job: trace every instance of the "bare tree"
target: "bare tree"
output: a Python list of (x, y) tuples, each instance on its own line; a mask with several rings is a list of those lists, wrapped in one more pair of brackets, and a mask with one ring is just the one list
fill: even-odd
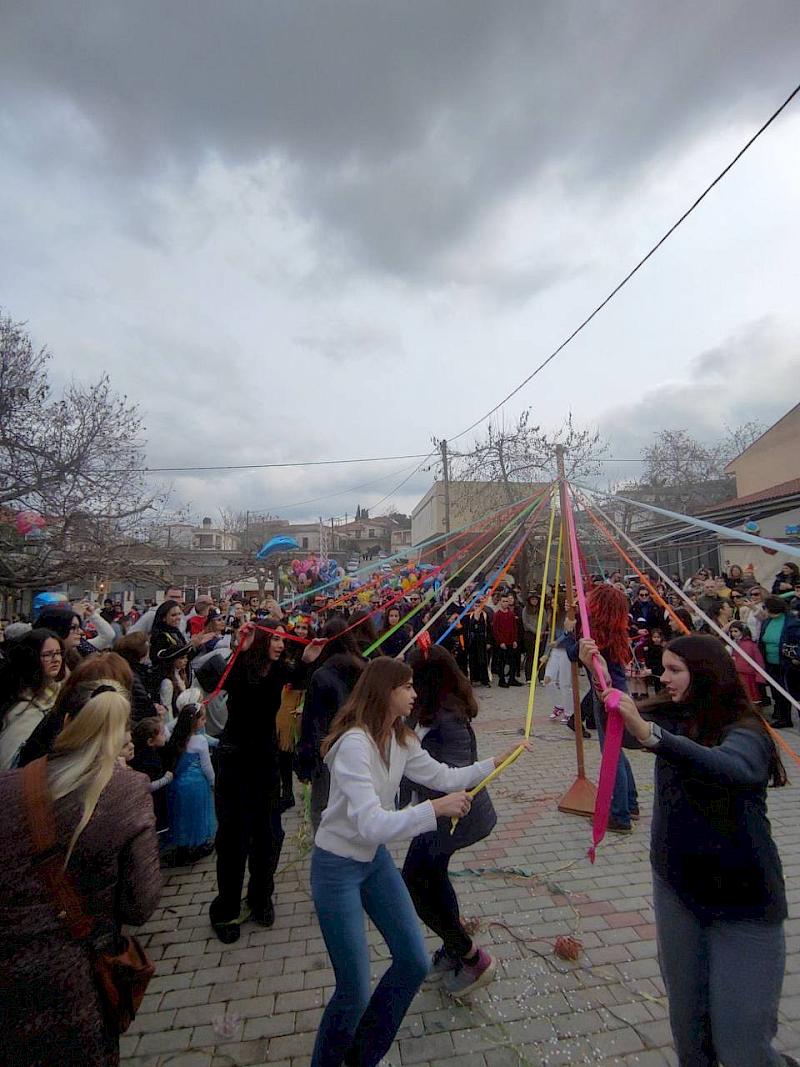
[(35, 350), (24, 325), (0, 316), (0, 505), (4, 505), (0, 529), (0, 585), (9, 588), (33, 588), (110, 573), (110, 567), (118, 568), (129, 547), (140, 546), (129, 556), (140, 556), (148, 519), (155, 519), (165, 500), (163, 493), (148, 491), (142, 471), (144, 463), (143, 427), (137, 407), (114, 392), (106, 375), (91, 384), (72, 381), (59, 397), (53, 397), (48, 376), (49, 353), (44, 349)]
[(571, 413), (557, 431), (549, 433), (531, 422), (531, 409), (527, 409), (518, 418), (515, 424), (508, 429), (503, 423), (489, 425), (484, 439), (476, 441), (472, 451), (454, 455), (451, 477), (471, 481), (493, 482), (502, 486), (507, 501), (512, 502), (519, 497), (513, 488), (515, 483), (528, 483), (552, 480), (556, 475), (556, 450), (559, 445), (565, 449), (565, 470), (568, 478), (593, 477), (600, 473), (601, 461), (609, 447), (598, 431), (575, 427)]
[[(455, 492), (451, 492), (474, 516), (516, 501), (528, 495), (530, 485), (552, 481), (557, 475), (556, 452), (559, 445), (565, 449), (565, 474), (571, 479), (596, 477), (601, 471), (601, 461), (609, 447), (598, 431), (575, 426), (571, 413), (554, 433), (532, 423), (531, 409), (526, 409), (509, 428), (502, 422), (489, 424), (484, 439), (476, 441), (473, 450), (453, 454), (450, 476), (457, 484)], [(516, 567), (520, 584), (529, 585), (535, 569), (543, 558), (540, 546), (530, 540)]]

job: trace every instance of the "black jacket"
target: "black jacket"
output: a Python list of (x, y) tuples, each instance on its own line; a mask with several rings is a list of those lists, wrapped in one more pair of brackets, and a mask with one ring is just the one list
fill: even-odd
[(765, 731), (736, 724), (728, 729), (717, 746), (702, 746), (687, 736), (693, 712), (686, 705), (666, 705), (664, 712), (647, 717), (658, 720), (664, 732), (662, 742), (656, 746), (655, 794), (651, 838), (651, 866), (701, 919), (753, 920), (775, 924), (786, 918), (787, 908), (782, 867), (767, 815), (767, 787), (773, 747)]
[(302, 714), (300, 736), (296, 751), (295, 764), (300, 780), (307, 780), (323, 766), (320, 751), (322, 742), (329, 732), (332, 720), (350, 695), (363, 669), (364, 662), (348, 654), (334, 654), (314, 671), (309, 682)]
[[(436, 760), (453, 767), (467, 767), (478, 760), (476, 737), (470, 721), (459, 704), (446, 699), (438, 710), (435, 723), (427, 730), (421, 745)], [(458, 822), (455, 831), (451, 834), (451, 821), (449, 817), (437, 819), (437, 830), (420, 836), (428, 845), (433, 854), (449, 855), (458, 850), (472, 845), (489, 835), (498, 820), (488, 791), (484, 789), (474, 797), (469, 813)], [(421, 800), (434, 799), (443, 795), (414, 783), (412, 787)]]
[(151, 681), (151, 669), (145, 664), (131, 664), (133, 677), (131, 695), (131, 718), (134, 723), (146, 717), (154, 717), (158, 715), (154, 700), (148, 687)]

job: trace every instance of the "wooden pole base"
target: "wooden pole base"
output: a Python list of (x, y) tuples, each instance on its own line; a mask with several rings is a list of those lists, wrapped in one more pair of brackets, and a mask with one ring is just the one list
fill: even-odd
[(591, 818), (594, 814), (596, 795), (596, 786), (585, 777), (579, 775), (558, 803), (558, 810), (567, 813)]

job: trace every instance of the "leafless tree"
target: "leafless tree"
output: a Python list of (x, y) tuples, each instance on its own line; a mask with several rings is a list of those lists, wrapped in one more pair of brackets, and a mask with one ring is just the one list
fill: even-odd
[[(144, 464), (143, 428), (139, 411), (128, 399), (115, 393), (107, 375), (90, 384), (73, 381), (55, 398), (48, 377), (49, 352), (35, 349), (25, 327), (4, 314), (0, 318), (0, 515), (0, 584), (6, 588), (34, 588), (101, 575), (121, 566), (127, 553), (131, 567), (137, 555), (141, 557), (148, 521), (156, 518), (166, 499), (163, 492), (149, 490), (142, 472)], [(27, 530), (21, 515), (33, 519), (34, 529)]]

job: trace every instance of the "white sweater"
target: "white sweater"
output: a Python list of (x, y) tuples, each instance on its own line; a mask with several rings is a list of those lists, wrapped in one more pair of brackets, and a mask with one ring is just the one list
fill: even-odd
[(495, 768), (494, 760), (490, 758), (462, 768), (453, 768), (436, 761), (423, 749), (415, 736), (402, 746), (391, 736), (388, 768), (370, 735), (359, 727), (345, 733), (331, 748), (324, 759), (331, 776), (329, 800), (315, 838), (316, 846), (339, 856), (363, 862), (371, 862), (380, 844), (411, 838), (436, 829), (436, 817), (431, 800), (396, 811), (395, 800), (402, 777), (444, 793), (473, 788)]

